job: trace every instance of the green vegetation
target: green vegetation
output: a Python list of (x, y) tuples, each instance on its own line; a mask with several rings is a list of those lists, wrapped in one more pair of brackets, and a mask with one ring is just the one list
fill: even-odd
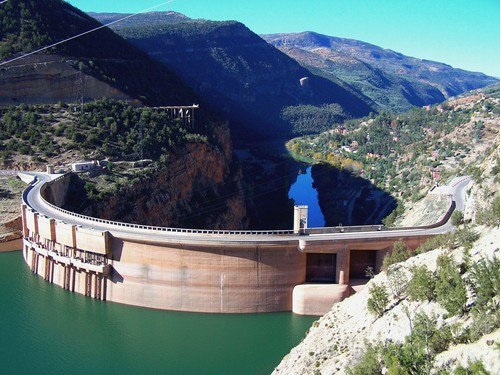
[(463, 224), (464, 220), (463, 212), (456, 210), (452, 213), (451, 218), (451, 222), (454, 226), (458, 226), (462, 224)]
[(354, 87), (362, 94), (374, 101), (377, 106), (378, 110), (387, 110), (395, 112), (402, 112), (409, 109), (413, 106), (423, 106), (427, 104), (444, 101), (446, 96), (453, 96), (470, 89), (486, 86), (499, 82), (493, 77), (488, 77), (479, 73), (466, 72), (438, 63), (423, 60), (419, 61), (400, 54), (396, 54), (392, 51), (388, 51), (376, 46), (351, 40), (318, 34), (314, 32), (304, 32), (297, 34), (276, 34), (264, 35), (263, 38), (296, 60), (315, 74), (320, 75), (336, 83), (340, 81)]
[[(500, 195), (498, 190), (495, 194), (492, 200), (492, 204), (486, 206), (477, 213), (476, 220), (477, 224), (490, 226), (492, 227), (499, 226), (500, 222)], [(499, 182), (499, 177), (498, 180)]]
[(455, 236), (454, 232), (450, 232), (445, 234), (441, 234), (430, 238), (424, 243), (418, 247), (415, 251), (416, 254), (424, 253), (438, 248), (453, 249), (455, 248)]
[[(445, 183), (449, 177), (464, 174), (471, 174), (476, 181), (481, 181), (483, 170), (478, 165), (486, 156), (486, 151), (477, 151), (475, 144), (490, 142), (495, 147), (494, 125), (499, 117), (499, 107), (497, 103), (499, 96), (499, 86), (480, 91), (480, 95), (465, 98), (451, 104), (445, 103), (428, 108), (414, 108), (398, 115), (385, 112), (356, 120), (348, 120), (334, 126), (329, 130), (319, 135), (296, 138), (287, 143), (287, 147), (292, 154), (329, 164), (368, 179), (379, 188), (400, 198), (396, 210), (383, 220), (385, 226), (394, 226), (397, 219), (404, 210), (403, 202), (414, 202), (425, 196), (437, 179), (440, 185)], [(491, 195), (489, 191), (486, 195), (490, 201), (494, 199), (494, 204), (487, 204), (476, 217), (477, 222), (488, 225), (499, 225), (499, 194)], [(494, 177), (499, 176), (499, 157), (496, 164), (488, 172)], [(488, 148), (487, 155), (497, 154), (493, 146)], [(464, 137), (472, 138), (472, 143), (468, 144), (463, 142)], [(487, 118), (480, 125), (477, 117)], [(482, 133), (482, 137), (475, 139), (475, 135)]]
[[(411, 320), (409, 311), (404, 309), (409, 319), (411, 334), (401, 343), (385, 341), (374, 344), (366, 344), (365, 352), (356, 365), (347, 370), (352, 374), (379, 374), (384, 367), (391, 374), (415, 374), (428, 373), (436, 355), (447, 349), (451, 344), (475, 342), (485, 335), (499, 328), (500, 264), (499, 258), (483, 259), (471, 265), (469, 261), (458, 265), (450, 255), (444, 254), (437, 258), (437, 268), (434, 273), (424, 265), (411, 268), (411, 279), (407, 281), (400, 269), (391, 268), (388, 272), (388, 282), (392, 290), (396, 279), (400, 279), (405, 286), (403, 291), (394, 294), (394, 298), (408, 298), (415, 301), (436, 301), (447, 310), (450, 317), (466, 314), (467, 324), (462, 327), (458, 323), (443, 322), (439, 327), (437, 317), (418, 312)], [(380, 318), (390, 302), (384, 284), (379, 283), (371, 286), (367, 303), (368, 311)], [(458, 367), (454, 374), (484, 373), (482, 363), (469, 363), (467, 368)], [(475, 301), (466, 305), (468, 291)], [(452, 369), (444, 370), (444, 373), (452, 373)]]
[(378, 317), (382, 316), (389, 302), (389, 298), (388, 293), (384, 285), (380, 285), (375, 283), (369, 288), (369, 292), (370, 296), (367, 302), (367, 307), (369, 312)]
[[(157, 60), (166, 63), (205, 98), (208, 103), (223, 110), (231, 121), (230, 125), (236, 125), (232, 130), (234, 136), (242, 134), (247, 138), (270, 139), (283, 139), (292, 135), (311, 133), (317, 133), (349, 117), (359, 117), (367, 114), (373, 109), (366, 98), (360, 96), (351, 86), (339, 84), (315, 75), (267, 43), (239, 22), (231, 21), (218, 22), (203, 20), (190, 20), (173, 24), (141, 23), (130, 27), (120, 28), (116, 31), (142, 50), (154, 55)], [(308, 77), (308, 86), (301, 86), (299, 80), (303, 77)], [(158, 53), (159, 43), (165, 47)]]
[[(96, 20), (65, 2), (60, 0), (12, 0), (4, 3), (0, 9), (0, 59), (6, 59), (19, 52), (29, 52), (74, 35), (80, 32), (87, 31), (100, 25)], [(104, 48), (95, 48), (96, 37), (80, 37), (77, 42), (71, 41), (49, 49), (48, 53), (60, 53), (74, 56), (101, 57), (113, 55), (117, 58), (138, 58), (141, 54), (137, 51), (131, 50), (127, 43), (107, 29), (101, 29), (93, 35), (98, 37), (101, 44)]]
[(409, 317), (411, 328), (411, 334), (406, 337), (404, 343), (396, 343), (388, 341), (374, 345), (366, 344), (365, 352), (356, 365), (351, 368), (347, 369), (349, 374), (356, 375), (372, 375), (381, 374), (386, 367), (388, 374), (420, 374), (429, 373), (434, 357), (439, 353), (447, 349), (448, 345), (456, 339), (449, 327), (442, 327), (438, 330), (437, 319), (435, 316), (429, 316), (421, 312), (417, 312), (411, 321)]
[(391, 265), (407, 260), (411, 255), (411, 253), (407, 246), (405, 242), (399, 241), (394, 243), (393, 248), (390, 252), (386, 254), (383, 260), (382, 270), (387, 271)]
[(82, 112), (73, 112), (52, 106), (32, 106), (24, 105), (7, 107), (0, 110), (0, 157), (5, 162), (16, 153), (30, 156), (37, 162), (71, 150), (76, 150), (82, 155), (91, 155), (95, 159), (108, 158), (126, 160), (130, 159), (149, 158), (156, 160), (165, 160), (165, 156), (183, 144), (192, 141), (207, 141), (207, 136), (192, 133), (178, 120), (170, 120), (164, 112), (149, 108), (133, 107), (122, 101), (104, 99), (85, 104)]
[[(135, 98), (148, 105), (168, 105), (195, 103), (200, 101), (186, 85), (164, 65), (152, 60), (144, 53), (107, 28), (102, 28), (92, 33), (42, 51), (43, 54), (56, 54), (64, 57), (67, 64), (87, 75), (95, 77), (133, 98)], [(85, 13), (60, 0), (9, 0), (0, 6), (0, 60), (7, 60), (14, 57), (19, 53), (26, 53), (98, 27), (100, 23)], [(30, 58), (33, 62), (50, 61), (54, 59), (38, 54)], [(56, 57), (57, 62), (62, 57)]]
[(458, 266), (454, 260), (450, 256), (442, 255), (437, 260), (437, 278), (435, 288), (437, 300), (448, 312), (451, 316), (459, 314), (463, 311), (467, 300), (466, 285), (458, 271)]
[(316, 133), (327, 130), (332, 124), (342, 122), (347, 116), (342, 107), (338, 104), (329, 104), (320, 106), (306, 105), (288, 106), (283, 109), (281, 115), (282, 119), (291, 124), (293, 133), (296, 134), (307, 134)]
[(429, 270), (426, 266), (422, 265), (421, 266), (413, 267), (411, 270), (411, 278), (408, 284), (407, 292), (410, 300), (428, 301), (432, 301), (435, 297), (435, 292), (436, 278), (433, 272)]
[(469, 362), (467, 367), (466, 368), (460, 365), (454, 370), (453, 375), (490, 375), (490, 374), (485, 368), (482, 362), (478, 360), (476, 361)]
[(491, 259), (482, 259), (479, 263), (472, 265), (470, 272), (470, 282), (476, 297), (477, 308), (485, 308), (490, 300), (494, 297), (500, 295), (500, 262), (499, 258), (495, 258)]

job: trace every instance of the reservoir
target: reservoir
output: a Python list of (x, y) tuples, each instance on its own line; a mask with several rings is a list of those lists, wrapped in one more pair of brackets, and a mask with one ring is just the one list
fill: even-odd
[(325, 220), (319, 205), (317, 191), (313, 186), (313, 179), (311, 175), (312, 166), (307, 166), (305, 173), (298, 174), (297, 179), (291, 186), (288, 194), (289, 198), (293, 199), (295, 205), (308, 205), (308, 227), (321, 227), (325, 226)]
[(316, 317), (296, 316), (291, 313), (241, 314), (201, 314), (164, 311), (141, 308), (94, 300), (50, 284), (32, 273), (23, 260), (21, 252), (0, 253), (0, 292), (3, 328), (0, 337), (0, 347), (1, 353), (0, 374), (37, 373), (43, 374), (64, 373), (117, 373), (220, 374), (269, 374), (291, 348), (299, 343)]

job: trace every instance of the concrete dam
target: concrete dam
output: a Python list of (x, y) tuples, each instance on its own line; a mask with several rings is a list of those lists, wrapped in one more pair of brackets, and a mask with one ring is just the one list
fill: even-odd
[(383, 258), (396, 241), (405, 241), (410, 248), (416, 248), (430, 237), (453, 229), (448, 219), (455, 208), (462, 209), (469, 177), (456, 178), (449, 187), (450, 208), (437, 224), (412, 228), (387, 228), (380, 226), (308, 228), (305, 209), (300, 206), (295, 208), (295, 228), (290, 230), (250, 231), (202, 230), (146, 226), (105, 220), (73, 213), (60, 208), (68, 183), (70, 174), (20, 173), (22, 180), (33, 180), (23, 194), (21, 210), (23, 229), (23, 257), (33, 272), (67, 290), (85, 295), (92, 298), (151, 308), (195, 312), (220, 313), (247, 313), (291, 311), (301, 314), (320, 315), (329, 310), (333, 303), (344, 299), (354, 291), (358, 279), (365, 277), (365, 268), (370, 267), (379, 272)]

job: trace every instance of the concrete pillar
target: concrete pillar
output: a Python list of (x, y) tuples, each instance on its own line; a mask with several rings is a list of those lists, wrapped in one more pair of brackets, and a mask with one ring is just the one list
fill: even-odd
[(294, 233), (300, 233), (301, 229), (305, 229), (307, 228), (308, 206), (306, 205), (295, 205), (294, 208), (294, 228), (293, 226)]
[(26, 212), (27, 208), (26, 204), (22, 204), (21, 208), (22, 224), (23, 235), (26, 239), (27, 236), (28, 238), (29, 232), (27, 225), (27, 219)]
[(336, 272), (338, 284), (349, 285), (350, 256), (350, 251), (347, 247), (337, 252), (336, 267)]

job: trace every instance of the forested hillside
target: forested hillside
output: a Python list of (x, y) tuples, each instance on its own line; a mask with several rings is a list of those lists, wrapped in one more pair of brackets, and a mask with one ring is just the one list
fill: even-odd
[[(184, 79), (201, 96), (220, 109), (232, 120), (234, 139), (240, 139), (239, 134), (247, 138), (277, 137), (285, 138), (293, 134), (304, 134), (317, 132), (326, 129), (328, 122), (367, 115), (372, 109), (372, 102), (347, 85), (341, 85), (315, 75), (284, 54), (268, 44), (242, 24), (234, 21), (216, 22), (201, 20), (191, 20), (185, 22), (158, 24), (151, 25), (140, 22), (130, 27), (117, 27), (116, 31), (153, 58), (166, 64)], [(323, 114), (311, 117), (317, 111)]]
[(499, 82), (496, 78), (480, 73), (457, 69), (443, 63), (406, 56), (400, 53), (357, 40), (334, 37), (311, 32), (261, 35), (264, 39), (290, 56), (312, 71), (336, 82), (343, 81), (357, 89), (376, 103), (378, 110), (387, 110), (393, 112), (400, 112), (409, 109), (413, 106), (421, 106), (441, 102), (452, 96)]
[[(402, 199), (416, 201), (425, 195), (434, 183), (441, 184), (451, 176), (470, 173), (476, 179), (482, 171), (478, 166), (485, 157), (495, 152), (498, 145), (499, 129), (499, 86), (476, 91), (454, 98), (441, 104), (424, 108), (415, 108), (402, 114), (392, 115), (386, 112), (358, 120), (347, 121), (340, 125), (317, 136), (307, 136), (291, 140), (287, 145), (290, 151), (295, 155), (330, 164), (371, 180), (375, 185)], [(403, 206), (399, 206), (390, 219), (389, 224), (403, 210)], [(499, 157), (492, 173), (499, 173)]]

